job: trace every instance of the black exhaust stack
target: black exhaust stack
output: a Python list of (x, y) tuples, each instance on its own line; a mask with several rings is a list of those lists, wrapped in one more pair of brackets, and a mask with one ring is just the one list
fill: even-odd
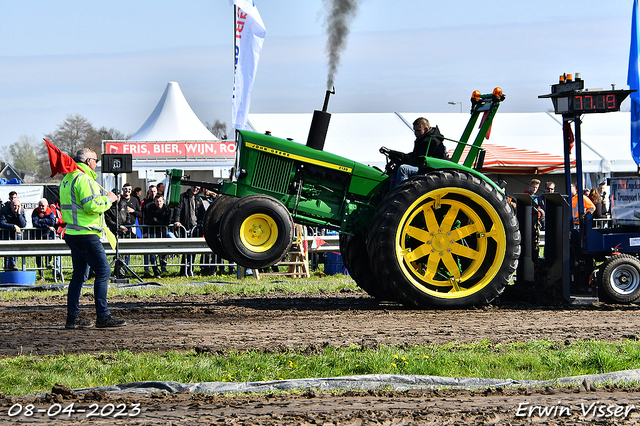
[(314, 110), (312, 121), (306, 146), (322, 151), (324, 147), (325, 142), (331, 115), (327, 111), (329, 99), (331, 94), (335, 94), (335, 86), (332, 91), (327, 90), (322, 111)]

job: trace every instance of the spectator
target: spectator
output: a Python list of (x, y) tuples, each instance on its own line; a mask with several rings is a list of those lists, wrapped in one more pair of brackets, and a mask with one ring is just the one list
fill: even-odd
[[(166, 197), (165, 190), (165, 185), (163, 182), (159, 182), (161, 183), (158, 183), (156, 189), (157, 187), (157, 193), (160, 194), (161, 194)], [(166, 202), (166, 199), (165, 200)]]
[[(129, 214), (129, 218), (125, 226), (132, 227), (136, 225), (136, 220), (140, 224), (142, 217), (142, 212), (140, 207), (140, 203), (139, 199), (132, 195), (132, 188), (130, 183), (124, 183), (121, 196), (127, 206), (127, 210)], [(131, 238), (135, 238), (135, 232), (128, 232), (127, 237)]]
[(19, 199), (18, 195), (16, 191), (10, 191), (8, 195), (8, 199), (5, 203), (5, 205), (9, 205), (14, 199)]
[[(578, 195), (576, 183), (572, 181), (571, 185), (572, 205), (572, 217), (574, 218), (574, 222), (577, 223), (579, 217), (578, 212)], [(595, 210), (595, 206), (588, 197), (583, 195), (584, 213), (585, 214), (589, 212), (593, 213)]]
[[(131, 235), (132, 228), (126, 226), (127, 223), (131, 222), (130, 217), (131, 215), (128, 210), (126, 202), (122, 196), (122, 194), (117, 196), (116, 201), (112, 203), (109, 209), (105, 212), (104, 217), (105, 222), (113, 234), (120, 238), (127, 238)], [(120, 264), (118, 263), (114, 271), (114, 275), (118, 278), (124, 278), (125, 274), (122, 272)], [(126, 256), (124, 262), (128, 264), (130, 258)], [(116, 222), (116, 214), (118, 215)]]
[[(173, 223), (177, 230), (180, 226), (184, 227), (191, 236), (195, 236), (192, 231), (194, 231), (199, 221), (202, 222), (204, 215), (204, 209), (201, 197), (197, 196), (200, 190), (200, 186), (193, 186), (180, 195), (180, 200), (178, 205), (175, 209), (173, 215)], [(192, 265), (195, 259), (190, 255), (186, 258), (183, 254), (182, 260), (183, 266), (180, 271), (180, 275), (187, 275), (188, 270), (184, 267), (188, 264)]]
[(136, 198), (137, 199), (139, 204), (141, 205), (142, 189), (141, 187), (135, 187), (132, 192), (132, 196)]
[[(541, 219), (542, 225), (541, 230), (545, 230), (546, 207), (546, 200), (542, 193), (537, 198), (537, 203), (540, 209), (542, 209), (542, 215)], [(555, 182), (546, 182), (545, 187), (545, 193), (550, 194), (555, 193)]]
[(589, 198), (592, 202), (595, 207), (593, 214), (593, 219), (599, 219), (607, 217), (603, 209), (603, 203), (599, 193), (596, 189), (595, 189), (590, 192)]
[[(112, 203), (110, 208), (105, 213), (105, 221), (110, 230), (119, 237), (126, 237), (131, 230), (124, 224), (130, 222), (130, 214), (127, 208), (127, 204), (123, 199), (121, 195), (117, 195), (117, 201)], [(116, 222), (116, 210), (118, 213), (118, 218)]]
[[(148, 237), (147, 220), (148, 213), (147, 212), (149, 208), (154, 205), (154, 200), (157, 193), (156, 185), (150, 185), (147, 192), (147, 197), (141, 201), (142, 220), (140, 222), (143, 226), (142, 232), (142, 236), (146, 238)], [(145, 272), (148, 276), (152, 275), (149, 267), (150, 261), (150, 256), (145, 254), (143, 257), (145, 266), (144, 267)]]
[(50, 208), (54, 215), (56, 219), (56, 223), (55, 228), (56, 228), (56, 232), (61, 238), (64, 237), (64, 233), (66, 225), (62, 218), (62, 214), (60, 208), (59, 201), (50, 204)]
[[(128, 215), (126, 220), (121, 224), (120, 229), (124, 238), (137, 238), (137, 230), (136, 225), (141, 224), (142, 212), (140, 208), (140, 202), (136, 197), (132, 195), (132, 189), (131, 184), (126, 183), (123, 185), (121, 197), (117, 204), (123, 203), (126, 207)], [(123, 261), (127, 266), (130, 262), (130, 255), (125, 255)], [(116, 268), (116, 276), (119, 278), (123, 276), (119, 268)]]
[(545, 212), (539, 205), (539, 198), (535, 196), (540, 184), (540, 180), (536, 179), (532, 179), (529, 184), (528, 189), (524, 191), (524, 193), (530, 195), (532, 199), (532, 205), (534, 212), (534, 221), (537, 216), (538, 222), (536, 222), (540, 225), (540, 229), (542, 229), (542, 226), (545, 220)]
[[(0, 227), (2, 230), (2, 235), (3, 239), (13, 239), (22, 240), (22, 229), (27, 226), (26, 218), (20, 202), (16, 195), (13, 199), (0, 209)], [(16, 257), (5, 257), (5, 269), (10, 270), (18, 270), (16, 263)]]
[[(202, 254), (201, 257), (201, 263), (200, 270), (202, 275), (206, 275), (215, 274), (217, 271), (217, 267), (212, 265), (212, 263), (219, 263), (219, 257), (215, 254)], [(203, 215), (202, 223), (204, 220), (204, 215), (206, 215), (206, 212), (215, 199), (216, 194), (212, 192), (206, 188), (202, 188)]]
[(147, 192), (147, 197), (141, 201), (140, 205), (142, 213), (142, 221), (144, 224), (145, 220), (145, 213), (146, 209), (147, 209), (154, 204), (155, 198), (157, 194), (157, 189), (155, 185), (150, 185)]
[[(56, 218), (54, 213), (49, 207), (46, 197), (39, 200), (37, 208), (33, 210), (31, 218), (33, 226), (37, 230), (36, 239), (55, 239), (56, 233)], [(42, 256), (38, 256), (35, 258), (38, 269), (42, 267)], [(40, 269), (40, 276), (43, 277), (43, 271)], [(45, 262), (49, 263), (49, 257)]]
[(32, 226), (40, 231), (38, 239), (53, 239), (55, 235), (56, 216), (50, 208), (46, 197), (39, 200), (37, 208), (32, 211)]
[[(175, 238), (175, 235), (168, 229), (171, 219), (170, 212), (164, 203), (164, 196), (160, 194), (157, 194), (153, 204), (150, 205), (145, 216), (145, 225), (147, 225), (148, 235), (151, 238)], [(156, 277), (160, 277), (161, 273), (156, 262), (156, 255), (150, 255), (149, 261), (152, 266), (154, 275)], [(162, 268), (162, 272), (167, 272), (166, 267), (166, 259), (163, 264), (162, 257), (160, 263)]]
[(529, 194), (530, 196), (534, 197), (538, 189), (540, 184), (540, 180), (536, 179), (532, 179), (529, 184), (529, 185), (528, 189), (524, 191), (525, 194)]
[(609, 212), (608, 207), (607, 201), (606, 182), (604, 181), (600, 183), (598, 187), (598, 191), (600, 195), (602, 203), (602, 211), (605, 215)]

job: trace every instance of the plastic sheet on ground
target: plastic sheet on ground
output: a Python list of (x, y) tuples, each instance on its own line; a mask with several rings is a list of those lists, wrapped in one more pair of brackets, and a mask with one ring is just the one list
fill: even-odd
[(319, 391), (364, 391), (380, 389), (393, 390), (454, 388), (461, 389), (472, 389), (496, 387), (535, 387), (580, 385), (586, 379), (596, 386), (606, 384), (630, 384), (640, 382), (640, 369), (591, 375), (575, 376), (542, 381), (536, 380), (524, 380), (477, 378), (461, 378), (413, 375), (358, 375), (341, 377), (297, 379), (255, 382), (214, 382), (183, 384), (171, 381), (150, 381), (129, 383), (111, 386), (74, 389), (78, 394), (93, 391), (104, 391), (108, 393), (125, 393), (184, 392), (214, 394), (241, 393), (263, 393), (277, 391), (308, 390)]

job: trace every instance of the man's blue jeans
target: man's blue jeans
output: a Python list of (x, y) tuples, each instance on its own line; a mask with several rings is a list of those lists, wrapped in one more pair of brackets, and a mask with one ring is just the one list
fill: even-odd
[(107, 305), (107, 292), (110, 275), (110, 266), (106, 254), (99, 236), (95, 234), (79, 235), (74, 235), (66, 234), (64, 238), (66, 243), (71, 250), (71, 255), (73, 267), (73, 274), (68, 288), (67, 303), (67, 313), (68, 317), (75, 318), (79, 315), (79, 299), (83, 283), (87, 280), (89, 273), (89, 268), (93, 269), (95, 275), (94, 290), (94, 297), (97, 317), (100, 318), (110, 315)]
[(392, 187), (395, 187), (399, 185), (413, 176), (416, 175), (419, 170), (418, 167), (413, 166), (405, 164), (402, 164), (397, 170), (395, 176), (395, 185)]

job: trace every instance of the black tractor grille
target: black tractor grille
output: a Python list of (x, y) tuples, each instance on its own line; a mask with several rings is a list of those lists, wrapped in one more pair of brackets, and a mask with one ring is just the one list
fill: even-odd
[(294, 160), (262, 152), (259, 152), (258, 158), (256, 163), (255, 172), (253, 179), (252, 186), (263, 190), (286, 194), (289, 183), (290, 174), (294, 166)]

